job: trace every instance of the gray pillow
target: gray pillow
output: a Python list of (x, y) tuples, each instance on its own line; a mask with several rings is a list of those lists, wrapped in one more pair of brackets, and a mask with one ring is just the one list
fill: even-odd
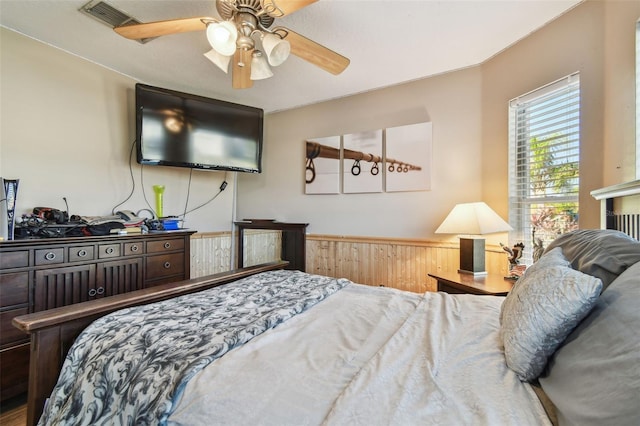
[(593, 310), (568, 337), (563, 345), (549, 361), (548, 370), (540, 379), (541, 386), (556, 407), (559, 424), (602, 425), (640, 425), (640, 263), (636, 263), (619, 276), (602, 294)]
[(551, 250), (556, 247), (561, 247), (564, 255), (571, 263), (572, 267), (582, 272), (602, 279), (604, 289), (623, 272), (630, 266), (640, 261), (640, 242), (619, 231), (613, 230), (578, 230), (561, 235), (550, 244), (546, 251)]
[[(547, 268), (551, 266), (559, 266), (570, 267), (570, 263), (563, 255), (563, 251), (559, 248), (554, 250), (547, 250), (543, 256), (535, 263), (525, 271), (525, 275), (528, 273), (535, 274), (538, 269), (543, 268)], [(500, 325), (502, 323), (506, 305), (507, 306), (511, 306), (512, 300), (506, 304), (502, 304), (499, 316)], [(515, 284), (514, 286), (521, 282), (523, 278), (522, 276)]]
[(525, 273), (517, 282), (501, 306), (501, 332), (507, 366), (515, 372), (522, 381), (531, 381), (537, 378), (544, 369), (548, 359), (569, 334), (594, 306), (602, 289), (602, 282), (598, 279), (582, 273), (571, 268), (563, 257), (561, 248), (556, 248), (547, 252), (533, 265)]

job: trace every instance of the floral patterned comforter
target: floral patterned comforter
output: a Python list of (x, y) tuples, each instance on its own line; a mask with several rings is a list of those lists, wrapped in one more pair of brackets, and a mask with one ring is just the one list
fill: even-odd
[(165, 424), (190, 379), (211, 362), (263, 332), (306, 310), (350, 283), (346, 280), (307, 274), (296, 271), (271, 271), (249, 277), (220, 287), (158, 303), (121, 310), (101, 318), (83, 331), (67, 355), (58, 381), (40, 421), (40, 425), (148, 425)]

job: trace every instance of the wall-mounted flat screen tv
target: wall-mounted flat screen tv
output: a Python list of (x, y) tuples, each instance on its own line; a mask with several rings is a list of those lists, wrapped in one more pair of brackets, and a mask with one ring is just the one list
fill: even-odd
[(263, 109), (233, 103), (136, 83), (136, 130), (137, 160), (139, 164), (173, 166), (190, 168), (260, 173), (263, 137)]

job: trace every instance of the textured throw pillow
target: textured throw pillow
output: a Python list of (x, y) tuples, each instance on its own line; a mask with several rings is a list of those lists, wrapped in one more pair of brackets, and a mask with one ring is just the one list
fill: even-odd
[(640, 261), (620, 275), (601, 295), (592, 311), (569, 336), (548, 362), (548, 371), (539, 379), (543, 389), (555, 406), (560, 424), (574, 424), (583, 426), (616, 425), (640, 425)]
[[(570, 262), (565, 258), (561, 249), (557, 248), (558, 249), (547, 251), (539, 260), (526, 270), (523, 276), (515, 283), (517, 284), (523, 282), (523, 278), (527, 273), (532, 274), (536, 274), (538, 269), (543, 268), (547, 268), (553, 266), (559, 266), (570, 267)], [(504, 314), (505, 310), (505, 306), (509, 306), (513, 303), (510, 300), (510, 302), (501, 306), (499, 317), (500, 324), (502, 324)]]
[(556, 248), (546, 253), (521, 277), (506, 298), (501, 308), (502, 313), (501, 332), (507, 366), (515, 372), (522, 381), (531, 381), (537, 378), (545, 368), (548, 359), (569, 334), (594, 306), (602, 289), (602, 282), (596, 278), (572, 269), (563, 259), (561, 248)]
[(548, 251), (561, 246), (564, 255), (569, 261), (574, 269), (601, 279), (603, 283), (603, 290), (624, 271), (633, 264), (640, 261), (640, 242), (619, 231), (613, 230), (604, 230), (589, 229), (574, 231), (561, 235), (552, 242), (547, 249)]

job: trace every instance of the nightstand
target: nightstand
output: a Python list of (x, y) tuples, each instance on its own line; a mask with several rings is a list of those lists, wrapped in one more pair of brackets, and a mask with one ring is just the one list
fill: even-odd
[(502, 275), (494, 274), (490, 274), (479, 276), (454, 272), (443, 272), (436, 274), (429, 274), (429, 276), (437, 280), (437, 290), (452, 294), (468, 294), (487, 295), (506, 296), (513, 286), (514, 282), (506, 279)]

